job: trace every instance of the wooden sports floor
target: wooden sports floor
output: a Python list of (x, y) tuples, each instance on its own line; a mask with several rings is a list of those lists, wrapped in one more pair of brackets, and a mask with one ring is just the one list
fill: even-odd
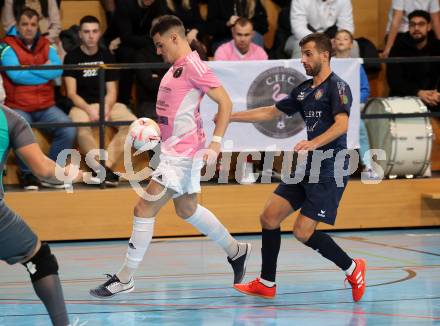
[[(353, 304), (350, 289), (344, 288), (344, 275), (332, 264), (310, 249), (303, 246), (288, 234), (284, 234), (278, 268), (278, 296), (272, 300), (245, 296), (232, 289), (232, 273), (223, 253), (215, 244), (204, 238), (160, 239), (153, 242), (137, 275), (135, 291), (109, 300), (97, 300), (88, 294), (89, 288), (96, 286), (105, 279), (104, 274), (117, 271), (125, 255), (126, 241), (115, 241), (59, 243), (52, 246), (61, 266), (60, 273), (72, 325), (351, 325), (440, 325), (440, 229), (405, 229), (388, 231), (333, 232), (336, 241), (354, 257), (364, 257), (367, 261), (367, 287), (365, 296), (361, 302)], [(25, 269), (21, 266), (9, 266), (2, 263), (0, 267), (0, 325), (49, 325), (49, 319), (43, 306), (34, 294)], [(260, 254), (261, 241), (259, 236), (240, 236), (240, 240), (252, 242), (253, 250), (245, 280), (250, 280), (259, 275), (261, 261)]]

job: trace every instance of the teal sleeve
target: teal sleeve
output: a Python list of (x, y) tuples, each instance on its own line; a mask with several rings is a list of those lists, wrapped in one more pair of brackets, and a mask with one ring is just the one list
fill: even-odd
[[(46, 80), (45, 82), (60, 77), (62, 74), (62, 69), (56, 69), (52, 70), (33, 70), (32, 73), (35, 77), (42, 78)], [(52, 46), (50, 46), (49, 53), (49, 58), (50, 64), (48, 65), (60, 65), (62, 64), (60, 59), (56, 51), (56, 49)]]
[[(38, 85), (46, 83), (49, 81), (45, 79), (33, 74), (33, 72), (29, 70), (7, 70), (6, 74), (11, 81), (16, 84), (23, 85)], [(3, 66), (20, 66), (20, 63), (16, 54), (11, 47), (7, 47), (2, 53), (1, 60)]]

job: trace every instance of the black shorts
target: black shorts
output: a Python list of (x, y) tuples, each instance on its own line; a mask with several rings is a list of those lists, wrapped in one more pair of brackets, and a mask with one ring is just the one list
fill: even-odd
[(348, 178), (344, 178), (343, 185), (342, 187), (338, 187), (333, 177), (317, 183), (309, 183), (308, 179), (306, 179), (297, 184), (292, 184), (280, 183), (274, 192), (276, 194), (287, 200), (295, 211), (301, 209), (300, 213), (305, 216), (317, 221), (332, 225), (334, 225), (336, 219), (339, 203), (348, 181)]
[(37, 244), (38, 238), (21, 217), (16, 214), (10, 209), (6, 205), (3, 200), (0, 200), (0, 260), (6, 261), (9, 264), (14, 264), (22, 260), (32, 254)]

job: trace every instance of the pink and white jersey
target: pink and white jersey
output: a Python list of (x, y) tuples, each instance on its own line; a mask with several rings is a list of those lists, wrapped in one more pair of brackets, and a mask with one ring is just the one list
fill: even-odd
[(201, 60), (198, 54), (194, 51), (181, 59), (177, 60), (164, 76), (160, 84), (157, 100), (156, 107), (162, 140), (162, 153), (169, 155), (176, 156), (193, 157), (200, 149), (204, 147), (205, 139), (205, 135), (202, 126), (202, 122), (199, 110), (201, 100), (206, 92), (213, 88), (219, 87), (222, 85), (210, 68)]

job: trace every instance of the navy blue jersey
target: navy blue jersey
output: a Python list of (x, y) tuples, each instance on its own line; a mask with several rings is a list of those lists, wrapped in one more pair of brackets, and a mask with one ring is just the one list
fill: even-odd
[[(335, 123), (334, 115), (341, 113), (345, 113), (349, 115), (352, 102), (352, 96), (350, 88), (348, 84), (338, 76), (332, 72), (326, 80), (317, 87), (312, 87), (313, 80), (309, 79), (293, 89), (287, 97), (275, 104), (276, 108), (290, 116), (298, 112), (302, 115), (306, 125), (308, 140), (312, 140), (326, 131)], [(321, 164), (320, 177), (333, 177), (335, 156), (339, 151), (347, 148), (346, 133), (331, 142), (317, 149), (324, 151), (331, 149), (335, 150), (332, 158), (326, 158)], [(306, 170), (306, 175), (310, 174), (310, 163), (312, 159), (313, 151), (308, 154), (308, 162)]]

